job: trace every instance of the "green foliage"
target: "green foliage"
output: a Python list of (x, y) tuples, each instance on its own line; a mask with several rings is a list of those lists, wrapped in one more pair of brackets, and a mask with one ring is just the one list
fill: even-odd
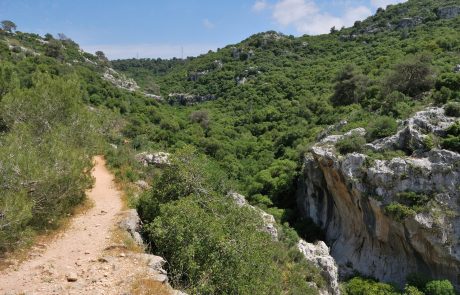
[(356, 152), (362, 152), (366, 143), (366, 141), (364, 137), (356, 133), (352, 134), (352, 135), (345, 137), (341, 139), (336, 143), (336, 147), (338, 151), (342, 154), (346, 154)]
[(458, 102), (450, 102), (445, 105), (445, 112), (447, 116), (458, 117), (460, 117), (460, 103)]
[(377, 295), (375, 294), (384, 295), (399, 295), (396, 288), (388, 284), (378, 282), (371, 279), (367, 279), (356, 277), (347, 282), (345, 285), (345, 290), (347, 295)]
[(334, 93), (331, 98), (331, 102), (334, 106), (347, 105), (360, 102), (364, 98), (366, 91), (367, 86), (369, 82), (366, 76), (358, 72), (355, 66), (349, 64), (341, 71), (337, 75), (335, 79)]
[(385, 207), (385, 213), (390, 216), (394, 219), (400, 222), (404, 221), (407, 217), (416, 215), (416, 211), (412, 209), (406, 205), (396, 202), (393, 202), (391, 203)]
[(390, 136), (396, 133), (397, 129), (397, 123), (395, 119), (391, 117), (386, 116), (382, 116), (376, 118), (372, 121), (367, 129), (367, 134), (366, 134), (368, 141), (374, 141), (374, 140)]
[(417, 288), (413, 286), (407, 285), (406, 286), (404, 290), (404, 295), (425, 295), (425, 293), (424, 293)]
[(456, 123), (451, 126), (447, 129), (446, 136), (441, 141), (441, 145), (444, 149), (448, 149), (456, 152), (460, 152), (460, 121), (457, 121)]
[(229, 189), (223, 176), (217, 168), (210, 168), (214, 165), (190, 146), (178, 151), (171, 161), (171, 166), (165, 168), (153, 184), (152, 190), (141, 197), (137, 205), (141, 217), (146, 225), (145, 229), (156, 253), (164, 256), (168, 261), (169, 271), (173, 285), (184, 288), (191, 293), (210, 294), (263, 294), (288, 292), (290, 294), (312, 294), (316, 293), (308, 286), (307, 281), (314, 281), (319, 285), (324, 284), (317, 270), (308, 265), (302, 257), (296, 254), (295, 245), (290, 249), (283, 243), (272, 241), (269, 235), (261, 230), (263, 226), (261, 217), (249, 207), (239, 207), (227, 194)]
[(355, 277), (345, 283), (344, 282), (345, 295), (373, 295), (377, 294), (386, 295), (443, 295), (454, 295), (455, 293), (453, 286), (448, 280), (435, 280), (431, 281), (428, 279), (415, 274), (407, 277), (407, 283), (403, 291), (401, 291), (391, 285), (375, 281), (375, 280), (358, 277)]
[(10, 33), (15, 31), (17, 28), (16, 24), (13, 22), (9, 20), (3, 20), (2, 22), (1, 20), (1, 24), (2, 30), (3, 30)]
[(408, 192), (402, 192), (397, 194), (396, 196), (399, 203), (409, 207), (411, 209), (418, 213), (423, 211), (426, 210), (427, 203), (433, 198), (425, 194), (407, 191)]
[(444, 73), (440, 75), (436, 81), (435, 86), (437, 90), (441, 90), (443, 86), (444, 87), (451, 90), (456, 91), (460, 91), (460, 74), (456, 73)]
[(436, 280), (434, 281), (429, 282), (426, 284), (425, 291), (426, 295), (455, 295), (455, 291), (451, 283), (447, 280)]
[(71, 211), (74, 206), (83, 200), (85, 190), (93, 182), (87, 173), (92, 165), (90, 157), (91, 152), (88, 148), (96, 145), (93, 140), (95, 132), (91, 125), (90, 115), (82, 103), (79, 85), (75, 77), (53, 78), (45, 74), (34, 75), (32, 88), (14, 88), (4, 96), (0, 104), (0, 116), (5, 125), (7, 132), (0, 135), (0, 183), (3, 195), (0, 204), (0, 229), (0, 251), (9, 250), (24, 242), (33, 230), (41, 230), (56, 225), (60, 217)]
[(426, 55), (420, 55), (409, 58), (407, 58), (402, 62), (394, 66), (393, 70), (388, 74), (384, 82), (384, 93), (390, 93), (394, 91), (398, 91), (408, 96), (415, 97), (424, 92), (429, 90), (434, 86), (433, 75), (433, 71), (431, 67), (431, 58)]

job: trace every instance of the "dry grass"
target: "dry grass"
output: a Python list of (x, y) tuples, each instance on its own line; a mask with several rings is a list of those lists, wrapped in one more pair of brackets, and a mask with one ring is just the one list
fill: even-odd
[(129, 233), (123, 230), (118, 227), (115, 227), (111, 232), (111, 242), (115, 245), (121, 245), (123, 246), (118, 248), (125, 250), (123, 251), (126, 251), (138, 253), (145, 253), (144, 248), (140, 246), (134, 241)]
[(173, 290), (166, 284), (156, 281), (152, 279), (139, 276), (136, 278), (131, 287), (131, 294), (134, 295), (173, 295)]

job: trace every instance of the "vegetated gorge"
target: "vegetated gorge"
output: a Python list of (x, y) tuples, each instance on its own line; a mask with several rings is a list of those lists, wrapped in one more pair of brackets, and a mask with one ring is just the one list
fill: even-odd
[(328, 35), (293, 37), (270, 31), (254, 35), (241, 42), (194, 58), (165, 60), (157, 59), (108, 60), (103, 53), (88, 54), (67, 36), (40, 35), (19, 32), (13, 22), (4, 22), (0, 38), (0, 250), (3, 254), (30, 244), (34, 236), (60, 226), (60, 220), (84, 200), (85, 190), (91, 186), (92, 156), (102, 153), (143, 223), (140, 231), (146, 251), (164, 257), (169, 284), (190, 294), (456, 294), (460, 287), (460, 0), (412, 0), (376, 11), (375, 15), (348, 28), (332, 28)]

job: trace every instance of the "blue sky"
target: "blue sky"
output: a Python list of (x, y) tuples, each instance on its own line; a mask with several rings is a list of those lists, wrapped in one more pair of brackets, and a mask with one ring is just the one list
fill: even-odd
[(205, 0), (82, 0), (0, 0), (0, 19), (12, 19), (21, 31), (42, 34), (48, 33), (56, 34), (62, 32), (80, 44), (83, 49), (90, 52), (101, 50), (110, 58), (148, 57), (155, 58), (181, 57), (183, 48), (184, 56), (193, 56), (231, 44), (236, 43), (255, 33), (272, 30), (297, 36), (305, 34), (315, 35), (328, 32), (331, 27), (351, 26), (355, 20), (363, 19), (373, 13), (379, 7), (401, 2), (406, 0), (233, 0), (229, 1)]

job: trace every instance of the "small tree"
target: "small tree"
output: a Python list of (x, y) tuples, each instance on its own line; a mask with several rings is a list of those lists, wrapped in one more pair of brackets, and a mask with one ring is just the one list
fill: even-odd
[(3, 20), (1, 23), (2, 29), (7, 32), (11, 33), (14, 32), (17, 28), (16, 24), (13, 22), (9, 20)]
[(106, 56), (103, 51), (96, 51), (95, 54), (99, 60), (106, 62), (108, 62), (108, 58)]
[(48, 33), (46, 35), (45, 33), (44, 39), (47, 41), (53, 40), (54, 38), (52, 34)]
[(420, 94), (429, 90), (434, 86), (433, 71), (431, 65), (431, 58), (426, 55), (420, 55), (411, 57), (400, 63), (394, 66), (393, 70), (388, 75), (384, 81), (382, 94), (387, 95), (394, 91), (398, 91), (411, 97), (415, 97)]
[(354, 65), (348, 63), (343, 70), (338, 73), (335, 79), (334, 93), (331, 98), (331, 102), (334, 106), (347, 105), (358, 102), (365, 97), (366, 91), (369, 81), (367, 77), (359, 72)]
[(45, 51), (45, 55), (51, 57), (59, 59), (63, 58), (62, 57), (62, 46), (60, 42), (54, 39), (52, 40), (50, 40), (46, 46)]
[(58, 39), (62, 41), (67, 41), (71, 39), (68, 37), (63, 33), (58, 33)]

